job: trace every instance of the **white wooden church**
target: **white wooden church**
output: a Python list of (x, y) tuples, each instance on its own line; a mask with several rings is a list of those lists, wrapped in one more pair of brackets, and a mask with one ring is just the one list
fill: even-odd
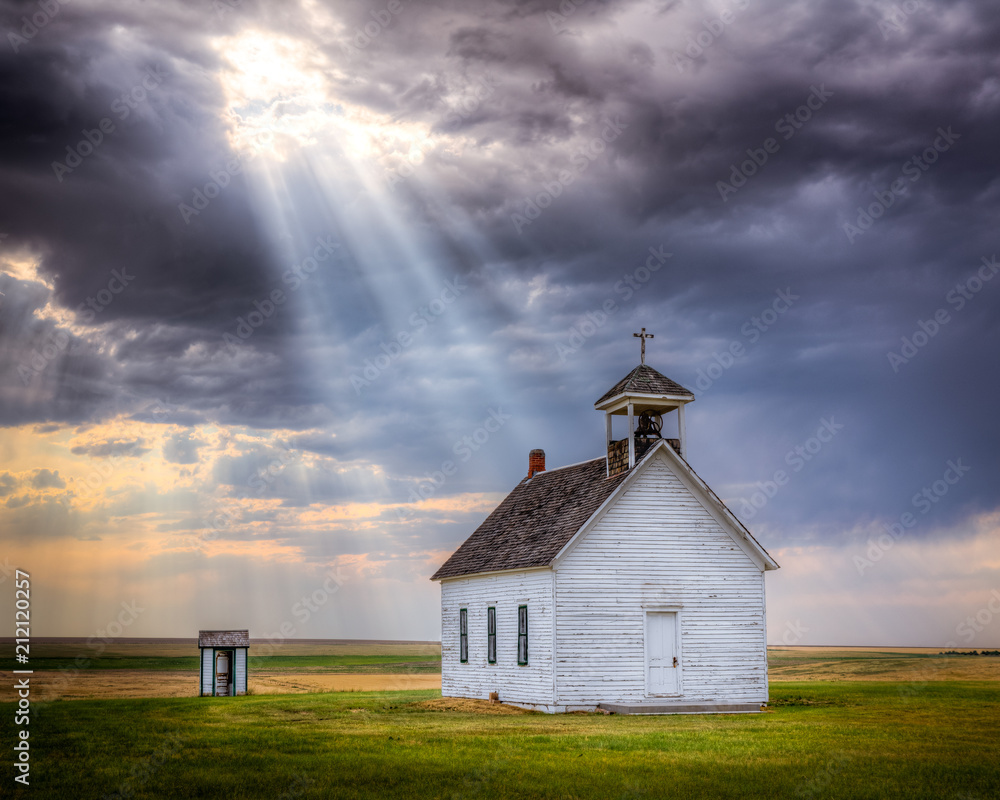
[[(442, 590), (442, 695), (485, 699), (495, 691), (501, 702), (552, 712), (603, 709), (620, 713), (695, 713), (759, 711), (768, 700), (764, 574), (779, 566), (688, 464), (683, 410), (695, 397), (690, 391), (642, 363), (599, 399), (594, 408), (605, 413), (607, 449), (604, 457), (546, 471), (543, 451), (531, 451), (528, 474), (434, 575)], [(677, 438), (661, 438), (664, 415), (676, 420)], [(624, 422), (624, 436), (616, 440), (611, 433)]]

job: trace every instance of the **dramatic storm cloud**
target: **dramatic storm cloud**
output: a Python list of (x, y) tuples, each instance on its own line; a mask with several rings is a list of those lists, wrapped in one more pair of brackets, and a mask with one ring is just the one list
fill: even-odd
[[(4, 459), (0, 480), (0, 558), (34, 573), (39, 633), (88, 636), (132, 599), (145, 609), (127, 635), (191, 635), (199, 628), (249, 626), (256, 636), (276, 631), (297, 601), (337, 573), (339, 592), (296, 636), (437, 638), (437, 588), (427, 577), (525, 473), (528, 450), (545, 448), (550, 468), (603, 454), (603, 423), (592, 402), (639, 362), (635, 330), (651, 330), (647, 362), (697, 394), (688, 416), (689, 461), (784, 567), (768, 576), (772, 642), (941, 644), (1000, 587), (1000, 509), (996, 489), (1000, 422), (992, 407), (998, 357), (1000, 21), (988, 6), (971, 2), (576, 2), (427, 2), (258, 4), (245, 0), (150, 2), (3, 2), (0, 56), (0, 420)], [(1000, 633), (986, 629), (972, 645), (997, 645)]]

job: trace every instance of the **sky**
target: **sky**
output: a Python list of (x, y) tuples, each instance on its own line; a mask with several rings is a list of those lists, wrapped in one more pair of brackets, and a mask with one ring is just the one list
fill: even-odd
[(428, 577), (526, 474), (529, 449), (544, 448), (549, 469), (604, 455), (604, 422), (592, 404), (640, 361), (636, 331), (648, 329), (647, 363), (696, 393), (687, 410), (688, 460), (783, 568), (767, 574), (770, 643), (994, 647), (1000, 644), (1000, 422), (994, 406), (998, 386), (1000, 18), (978, 2), (770, 2), (766, 0), (582, 2), (254, 2), (250, 0), (1, 2), (0, 21), (0, 611), (13, 611), (13, 569), (30, 573), (34, 636), (194, 636), (199, 629), (249, 628), (253, 637), (438, 639), (440, 593)]

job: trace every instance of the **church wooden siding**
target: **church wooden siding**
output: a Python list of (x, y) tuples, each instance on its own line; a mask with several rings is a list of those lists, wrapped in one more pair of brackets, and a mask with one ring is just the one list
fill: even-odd
[(763, 570), (709, 512), (669, 466), (662, 452), (597, 522), (556, 562), (556, 705), (589, 706), (608, 701), (643, 701), (646, 696), (645, 610), (676, 608), (679, 627), (681, 684), (678, 701), (767, 702), (766, 646)]
[[(552, 570), (546, 569), (473, 576), (442, 581), (442, 696), (488, 699), (490, 692), (498, 692), (501, 701), (529, 705), (549, 705), (552, 701)], [(518, 609), (522, 604), (528, 606), (528, 665), (519, 665), (517, 657)], [(496, 608), (496, 633), (497, 663), (489, 664), (487, 656), (487, 609), (490, 605)], [(460, 608), (467, 608), (468, 663), (460, 663)]]

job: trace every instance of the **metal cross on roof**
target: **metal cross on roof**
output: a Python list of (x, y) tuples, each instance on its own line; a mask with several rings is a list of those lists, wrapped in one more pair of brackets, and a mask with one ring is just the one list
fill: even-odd
[(633, 336), (641, 339), (641, 364), (645, 364), (645, 342), (647, 338), (650, 339), (654, 338), (654, 334), (647, 334), (645, 327), (641, 327), (641, 333), (633, 333)]

